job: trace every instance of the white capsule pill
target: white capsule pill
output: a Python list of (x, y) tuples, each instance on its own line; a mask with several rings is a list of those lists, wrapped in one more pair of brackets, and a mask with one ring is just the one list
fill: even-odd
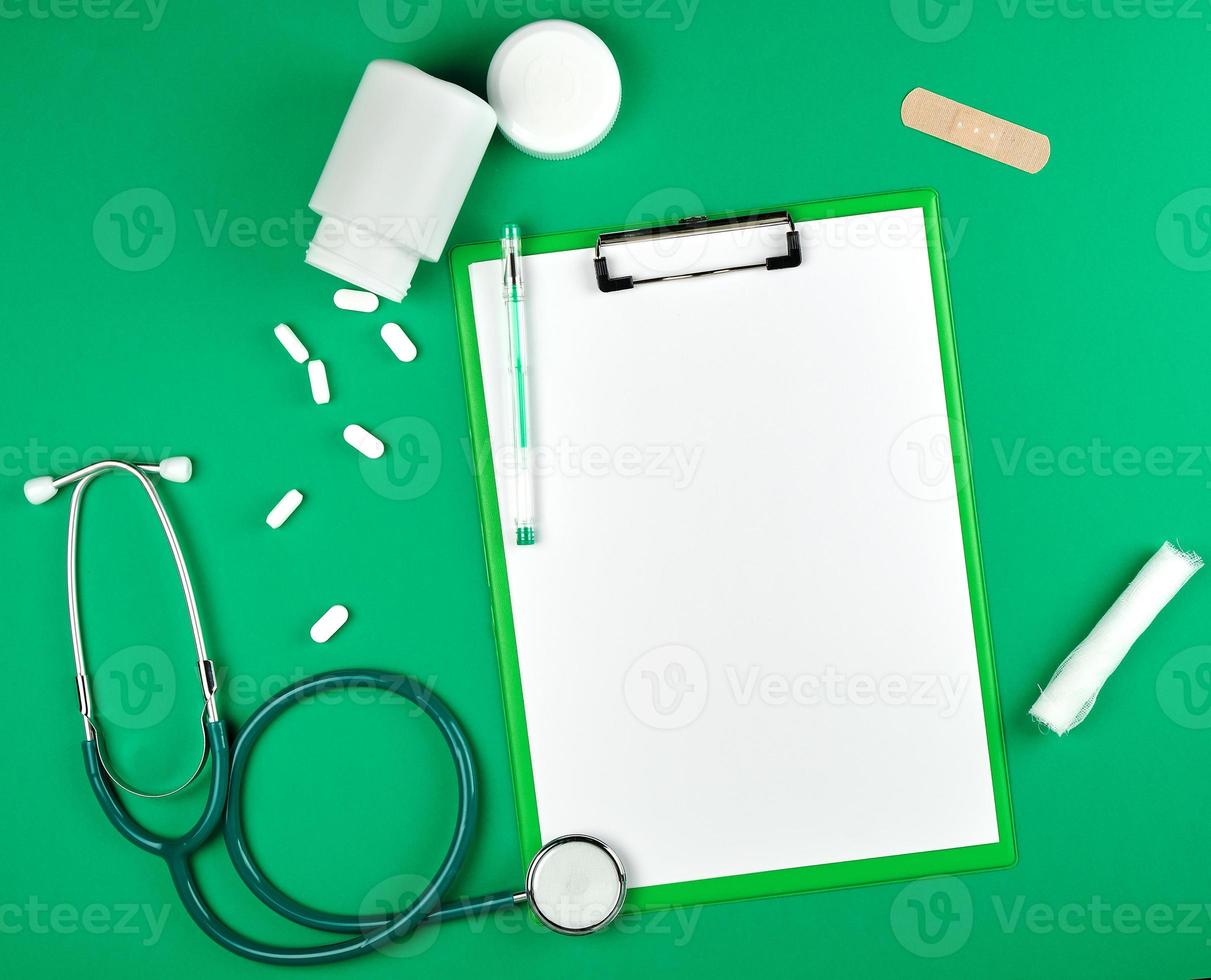
[(315, 403), (320, 405), (327, 404), (330, 400), (330, 389), (324, 363), (319, 359), (308, 361), (308, 371), (312, 395)]
[(378, 310), (379, 300), (377, 295), (361, 290), (341, 289), (336, 291), (333, 298), (335, 305), (339, 308), (345, 310), (370, 313)]
[(268, 526), (274, 529), (280, 528), (285, 521), (290, 517), (302, 502), (304, 496), (296, 489), (291, 489), (284, 496), (273, 508), (266, 517), (266, 522)]
[(391, 322), (384, 324), (381, 330), (382, 338), (400, 362), (411, 362), (417, 357), (418, 353), (417, 347), (405, 333), (398, 323)]
[(370, 459), (379, 459), (385, 454), (385, 446), (383, 442), (363, 427), (356, 424), (351, 424), (344, 429), (343, 436), (346, 442)]
[(288, 324), (280, 323), (274, 330), (276, 337), (293, 359), (300, 364), (306, 362), (310, 356), (308, 350)]
[(338, 604), (331, 607), (310, 629), (310, 635), (313, 641), (320, 643), (325, 643), (349, 620), (349, 611), (345, 606)]

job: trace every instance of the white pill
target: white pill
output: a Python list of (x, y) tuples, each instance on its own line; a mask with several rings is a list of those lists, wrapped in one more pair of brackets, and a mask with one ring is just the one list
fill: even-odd
[(341, 289), (336, 291), (333, 298), (336, 306), (341, 309), (369, 313), (377, 310), (379, 303), (378, 297), (374, 294), (366, 291), (347, 289)]
[(290, 517), (302, 502), (304, 496), (296, 489), (291, 489), (284, 496), (273, 508), (266, 518), (266, 523), (273, 529), (280, 528), (285, 521)]
[(300, 364), (306, 362), (310, 356), (308, 350), (288, 324), (280, 323), (274, 330), (276, 337), (293, 359)]
[(349, 610), (344, 606), (339, 604), (333, 606), (311, 627), (310, 634), (312, 640), (318, 643), (325, 643), (349, 620)]
[(330, 389), (324, 363), (319, 359), (308, 361), (308, 371), (313, 400), (320, 405), (327, 404), (330, 400)]
[(344, 429), (343, 436), (346, 442), (370, 459), (379, 459), (385, 454), (385, 446), (383, 442), (363, 427), (356, 424), (351, 424)]
[(418, 353), (417, 347), (405, 333), (398, 323), (391, 322), (384, 324), (381, 330), (382, 338), (400, 362), (411, 362), (417, 357)]

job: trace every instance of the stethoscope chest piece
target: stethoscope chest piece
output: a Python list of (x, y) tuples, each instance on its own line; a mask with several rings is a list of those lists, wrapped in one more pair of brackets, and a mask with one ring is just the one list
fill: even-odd
[(583, 835), (569, 835), (552, 840), (537, 853), (531, 863), (526, 878), (526, 896), (534, 912), (545, 925), (557, 932), (568, 935), (584, 935), (604, 929), (615, 919), (622, 909), (626, 894), (626, 877), (621, 861), (607, 845), (595, 838)]

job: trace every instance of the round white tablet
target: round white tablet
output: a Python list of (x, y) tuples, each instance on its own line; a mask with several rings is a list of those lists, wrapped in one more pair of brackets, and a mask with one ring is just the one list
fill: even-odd
[(608, 47), (589, 29), (565, 20), (545, 20), (526, 25), (509, 36), (496, 52), (490, 65), (487, 86), (488, 101), (496, 113), (501, 131), (518, 148), (534, 156), (547, 159), (562, 159), (577, 156), (593, 148), (608, 134), (618, 114), (621, 101), (621, 81), (617, 64)]
[(526, 894), (536, 915), (551, 929), (568, 935), (582, 935), (600, 930), (612, 921), (622, 908), (626, 891), (625, 873), (617, 856), (602, 842), (592, 837), (573, 835), (553, 840), (541, 849), (531, 863), (526, 880)]

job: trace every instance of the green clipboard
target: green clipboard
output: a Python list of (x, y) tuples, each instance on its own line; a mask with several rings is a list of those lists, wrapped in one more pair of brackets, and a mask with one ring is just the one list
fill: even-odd
[[(791, 205), (785, 208), (796, 223), (917, 208), (923, 211), (949, 426), (954, 457), (958, 502), (991, 775), (998, 839), (992, 843), (634, 888), (628, 895), (628, 912), (773, 896), (907, 879), (1006, 868), (1016, 863), (1016, 852), (1002, 721), (998, 696), (974, 494), (937, 192), (929, 188)], [(471, 265), (501, 258), (499, 241), (455, 247), (450, 259), (473, 458), (483, 462), (475, 470), (523, 861), (527, 863), (544, 843), (539, 818), (506, 562), (472, 298)], [(607, 228), (533, 236), (524, 240), (525, 256), (594, 248), (600, 236), (623, 229)], [(759, 212), (755, 210), (727, 215), (732, 218)]]

